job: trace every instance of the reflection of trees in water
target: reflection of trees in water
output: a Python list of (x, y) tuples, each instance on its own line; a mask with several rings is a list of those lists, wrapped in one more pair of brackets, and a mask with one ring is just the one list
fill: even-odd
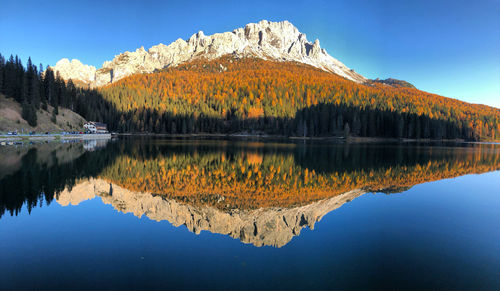
[(185, 203), (210, 205), (225, 210), (232, 208), (251, 208), (278, 206), (287, 207), (301, 205), (359, 188), (375, 191), (396, 192), (419, 183), (473, 173), (480, 173), (499, 169), (499, 151), (492, 145), (483, 145), (465, 148), (454, 148), (387, 145), (310, 145), (250, 142), (169, 140), (142, 138), (111, 143), (94, 151), (76, 155), (71, 159), (59, 160), (54, 149), (51, 153), (43, 152), (44, 157), (50, 156), (51, 163), (40, 163), (40, 153), (35, 146), (23, 156), (20, 169), (0, 179), (0, 216), (6, 211), (17, 215), (25, 202), (29, 211), (36, 206), (50, 203), (55, 195), (66, 188), (71, 188), (79, 179), (98, 176), (131, 190), (159, 194)]
[(324, 172), (341, 171), (361, 169), (370, 169), (383, 168), (402, 164), (409, 166), (428, 163), (428, 161), (445, 160), (452, 162), (458, 162), (462, 160), (468, 160), (495, 159), (490, 155), (497, 155), (498, 148), (493, 145), (470, 145), (467, 147), (432, 147), (413, 144), (405, 145), (395, 143), (393, 144), (353, 144), (346, 146), (342, 144), (326, 145), (318, 146), (304, 150), (297, 149), (294, 154), (295, 162), (305, 168), (314, 169), (318, 172)]
[(212, 205), (222, 209), (272, 207), (291, 207), (330, 197), (356, 189), (362, 189), (392, 193), (398, 192), (420, 183), (472, 173), (482, 173), (500, 168), (498, 151), (492, 146), (480, 146), (472, 148), (441, 148), (365, 145), (354, 145), (298, 147), (292, 150), (270, 151), (266, 146), (236, 150), (233, 146), (219, 151), (183, 151), (183, 145), (164, 153), (153, 155), (143, 151), (139, 157), (132, 155), (119, 156), (113, 165), (103, 170), (101, 177), (128, 189), (164, 195), (179, 201)]
[[(86, 152), (82, 154), (82, 151), (71, 152), (68, 148), (60, 147), (53, 151), (40, 153), (36, 146), (28, 150), (21, 159), (21, 168), (15, 172), (4, 176), (0, 181), (0, 218), (6, 210), (12, 215), (19, 213), (25, 203), (29, 213), (33, 207), (51, 203), (55, 195), (63, 190), (67, 187), (71, 188), (78, 179), (92, 177), (96, 175), (107, 165), (114, 160), (116, 152), (110, 149), (100, 152)], [(65, 157), (62, 163), (57, 156), (57, 151), (61, 151), (68, 150), (67, 155), (73, 155), (72, 158)], [(73, 146), (82, 146), (80, 145), (70, 145)], [(41, 158), (39, 155), (45, 155)]]

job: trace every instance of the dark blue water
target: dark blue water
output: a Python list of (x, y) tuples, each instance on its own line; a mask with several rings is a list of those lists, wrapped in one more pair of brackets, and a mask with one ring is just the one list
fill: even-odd
[[(0, 220), (0, 290), (27, 289), (203, 289), (324, 289), (376, 290), (399, 289), (500, 290), (500, 172), (498, 166), (499, 147), (425, 146), (394, 145), (408, 157), (424, 152), (417, 158), (387, 158), (389, 167), (447, 159), (457, 161), (450, 166), (461, 166), (460, 161), (470, 159), (458, 153), (464, 151), (475, 153), (482, 150), (482, 158), (475, 158), (477, 163), (486, 163), (490, 171), (470, 169), (471, 173), (417, 184), (399, 193), (365, 193), (324, 215), (311, 231), (307, 226), (282, 247), (268, 246), (257, 247), (226, 235), (204, 231), (196, 235), (185, 226), (175, 227), (167, 220), (155, 221), (142, 214), (141, 218), (117, 209), (117, 205), (103, 203), (105, 198), (96, 196), (73, 205), (61, 206), (56, 197), (65, 189), (46, 193), (51, 188), (42, 182), (32, 183), (32, 190), (39, 195), (35, 204), (30, 191), (19, 208), (18, 199), (9, 196), (16, 191), (6, 179), (28, 181), (29, 169), (36, 167), (31, 175), (43, 175), (44, 171), (50, 173), (56, 184), (76, 186), (83, 181), (100, 175), (99, 169), (88, 170), (89, 174), (81, 176), (76, 172), (66, 176), (70, 168), (82, 171), (81, 167), (91, 167), (78, 159), (91, 160), (97, 154), (110, 159), (108, 166), (120, 155), (156, 147), (153, 157), (180, 149), (170, 147), (169, 142), (159, 143), (155, 141), (131, 145), (121, 140), (90, 151), (82, 151), (80, 143), (57, 151), (66, 150), (74, 159), (63, 157), (54, 158), (54, 153), (49, 151), (49, 159), (26, 158), (28, 149), (22, 148), (16, 151), (22, 160), (21, 165), (5, 167), (1, 182), (4, 186), (1, 194), (4, 212)], [(295, 152), (322, 153), (315, 145), (293, 145)], [(350, 152), (365, 151), (380, 155), (380, 146), (369, 145), (359, 148), (351, 146)], [(210, 150), (184, 144), (182, 150), (190, 155), (199, 155)], [(265, 155), (278, 155), (285, 151), (273, 145), (271, 149), (258, 145)], [(216, 149), (215, 153), (241, 152), (249, 149), (241, 145), (234, 148)], [(338, 160), (334, 170), (351, 163), (348, 153), (345, 160)], [(346, 145), (320, 145), (321, 149), (334, 147), (344, 153)], [(38, 156), (47, 154), (44, 150), (37, 150)], [(13, 150), (0, 147), (5, 152)], [(295, 165), (300, 163), (295, 155)], [(428, 154), (437, 151), (439, 155)]]

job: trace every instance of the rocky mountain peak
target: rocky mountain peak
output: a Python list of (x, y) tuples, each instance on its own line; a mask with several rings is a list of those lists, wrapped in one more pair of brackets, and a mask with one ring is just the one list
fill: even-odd
[(210, 60), (218, 58), (224, 55), (231, 54), (241, 57), (258, 57), (264, 59), (283, 61), (294, 61), (311, 65), (326, 71), (334, 73), (356, 82), (366, 82), (365, 78), (351, 70), (339, 61), (329, 55), (321, 46), (318, 39), (313, 44), (307, 40), (306, 35), (300, 32), (294, 25), (287, 21), (273, 22), (263, 20), (257, 23), (249, 23), (245, 27), (236, 29), (231, 32), (217, 33), (207, 36), (201, 31), (194, 34), (187, 40), (179, 39), (168, 45), (160, 44), (152, 47), (147, 51), (142, 47), (133, 52), (125, 52), (116, 56), (113, 60), (104, 62), (102, 68), (94, 71), (94, 75), (86, 68), (84, 73), (81, 72), (83, 64), (78, 61), (69, 63), (62, 60), (52, 69), (59, 71), (63, 71), (65, 79), (73, 78), (86, 82), (93, 86), (102, 86), (136, 73), (148, 73), (160, 69), (170, 67), (202, 57)]
[(95, 78), (96, 68), (93, 66), (85, 65), (78, 60), (74, 59), (70, 60), (65, 57), (57, 62), (55, 67), (53, 67), (54, 71), (60, 74), (61, 78), (66, 79), (71, 79), (82, 80), (90, 84)]

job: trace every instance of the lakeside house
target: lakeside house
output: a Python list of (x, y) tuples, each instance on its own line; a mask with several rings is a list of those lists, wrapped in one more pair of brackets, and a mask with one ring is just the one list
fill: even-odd
[(93, 133), (108, 133), (107, 126), (105, 123), (91, 121), (84, 124), (84, 129), (85, 127), (86, 131)]

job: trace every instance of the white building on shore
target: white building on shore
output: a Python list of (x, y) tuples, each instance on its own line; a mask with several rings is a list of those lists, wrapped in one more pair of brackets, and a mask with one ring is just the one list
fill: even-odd
[(86, 131), (93, 133), (108, 133), (107, 126), (106, 124), (98, 122), (91, 121), (89, 122), (84, 124), (84, 127)]

